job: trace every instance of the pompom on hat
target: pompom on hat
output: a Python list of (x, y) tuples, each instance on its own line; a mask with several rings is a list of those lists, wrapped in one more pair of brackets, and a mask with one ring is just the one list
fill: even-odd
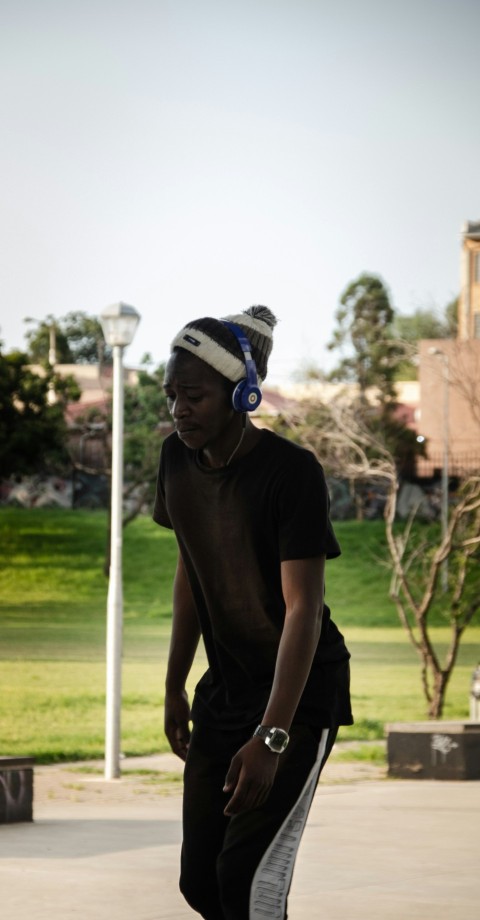
[(171, 344), (171, 352), (178, 348), (185, 349), (198, 357), (232, 382), (237, 382), (245, 377), (245, 364), (241, 348), (233, 332), (225, 325), (224, 321), (234, 323), (244, 331), (251, 345), (251, 353), (256, 365), (258, 377), (262, 382), (266, 378), (269, 358), (273, 344), (273, 329), (277, 322), (273, 313), (266, 306), (252, 306), (243, 312), (218, 319), (207, 317), (189, 322), (175, 337)]

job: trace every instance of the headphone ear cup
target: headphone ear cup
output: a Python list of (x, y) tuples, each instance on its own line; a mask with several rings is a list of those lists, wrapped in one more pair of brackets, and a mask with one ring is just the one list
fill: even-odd
[(257, 386), (249, 385), (247, 379), (243, 379), (236, 386), (232, 394), (232, 400), (233, 408), (238, 412), (250, 412), (255, 410), (260, 404), (262, 397), (261, 389)]

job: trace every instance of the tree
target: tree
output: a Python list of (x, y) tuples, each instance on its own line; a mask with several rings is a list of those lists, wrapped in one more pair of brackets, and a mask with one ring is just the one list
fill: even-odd
[[(419, 508), (414, 508), (405, 525), (398, 523), (396, 511), (400, 485), (395, 457), (377, 433), (365, 425), (364, 418), (344, 402), (319, 407), (318, 417), (312, 405), (289, 424), (296, 438), (315, 452), (323, 464), (349, 479), (367, 482), (378, 481), (386, 493), (385, 530), (392, 574), (390, 596), (396, 607), (400, 621), (420, 660), (422, 688), (429, 718), (440, 718), (443, 712), (448, 684), (455, 666), (462, 637), (480, 610), (480, 476), (472, 476), (461, 487), (456, 505), (451, 513), (447, 530), (443, 538), (438, 523), (429, 523), (418, 519)], [(446, 652), (435, 640), (435, 628), (440, 622), (449, 628), (449, 639)], [(444, 592), (441, 575), (442, 566), (448, 561), (448, 591)]]
[(327, 347), (331, 350), (337, 349), (344, 350), (347, 346), (348, 353), (330, 374), (330, 379), (340, 381), (352, 381), (358, 384), (362, 399), (368, 388), (376, 387), (383, 403), (394, 399), (395, 368), (400, 356), (399, 347), (392, 334), (394, 312), (385, 286), (379, 277), (364, 273), (348, 285), (340, 299), (340, 304), (335, 315), (337, 326)]
[[(40, 377), (29, 369), (27, 355), (21, 352), (13, 352), (6, 355), (0, 354), (0, 478), (6, 478), (13, 474), (28, 474), (42, 472), (46, 470), (63, 470), (70, 464), (66, 444), (66, 426), (64, 415), (66, 404), (79, 398), (80, 392), (73, 378), (61, 378), (51, 371)], [(51, 398), (53, 392), (55, 399), (53, 403)]]
[[(351, 381), (357, 383), (358, 395), (350, 400), (357, 414), (361, 415), (364, 426), (372, 432), (374, 440), (382, 443), (395, 457), (399, 474), (407, 479), (413, 475), (416, 457), (425, 450), (416, 440), (415, 434), (401, 419), (397, 411), (395, 388), (396, 370), (404, 355), (404, 348), (393, 335), (395, 315), (387, 290), (381, 279), (374, 275), (363, 274), (347, 286), (340, 299), (340, 305), (336, 313), (337, 327), (328, 346), (331, 350), (348, 348), (349, 354), (341, 360), (331, 375), (331, 379)], [(361, 504), (357, 504), (358, 515), (362, 514)]]
[(464, 403), (468, 405), (470, 411), (471, 421), (480, 430), (480, 354), (478, 346), (478, 340), (472, 339), (466, 341), (456, 340), (450, 350), (449, 371), (449, 385), (459, 393)]
[(404, 357), (397, 366), (395, 374), (397, 380), (416, 379), (418, 374), (417, 364), (418, 344), (421, 339), (443, 339), (456, 337), (458, 322), (458, 297), (449, 303), (445, 308), (443, 317), (435, 308), (419, 308), (410, 315), (395, 315), (393, 327), (393, 332), (404, 352)]
[(134, 518), (146, 503), (153, 506), (160, 450), (165, 434), (166, 429), (170, 430), (171, 422), (166, 399), (162, 386), (165, 366), (161, 365), (151, 373), (144, 370), (139, 372), (137, 385), (127, 387), (125, 391), (125, 437), (124, 444), (125, 476), (127, 483), (127, 494), (130, 498), (130, 509), (124, 520), (124, 525)]
[(458, 320), (459, 300), (458, 296), (449, 302), (445, 308), (445, 326), (448, 333), (446, 337), (456, 338), (458, 334)]
[(449, 330), (444, 320), (439, 316), (437, 311), (431, 308), (423, 309), (419, 308), (409, 315), (398, 315), (395, 317), (394, 332), (399, 339), (415, 346), (420, 339), (430, 339), (445, 338), (449, 337)]
[[(480, 476), (471, 476), (461, 488), (457, 502), (451, 513), (447, 531), (443, 539), (429, 527), (413, 528), (414, 512), (402, 533), (396, 533), (394, 527), (396, 494), (391, 491), (386, 513), (386, 533), (392, 564), (392, 575), (390, 595), (396, 606), (400, 620), (421, 661), (422, 686), (428, 705), (428, 717), (438, 718), (442, 717), (447, 687), (457, 659), (461, 638), (480, 608)], [(436, 609), (451, 630), (447, 650), (444, 654), (436, 647), (431, 626)], [(440, 573), (444, 565), (448, 565), (448, 591), (444, 593)]]
[(51, 329), (55, 333), (56, 363), (65, 364), (90, 364), (111, 362), (111, 348), (106, 345), (100, 323), (97, 319), (81, 311), (72, 311), (62, 318), (57, 318), (49, 314), (45, 319), (39, 322), (30, 318), (24, 321), (32, 326), (26, 335), (28, 346), (28, 352), (31, 362), (46, 365), (49, 357)]
[[(170, 416), (162, 386), (165, 366), (161, 365), (152, 372), (139, 370), (137, 384), (125, 387), (124, 402), (124, 507), (123, 526), (131, 522), (146, 505), (153, 507), (160, 449), (165, 433), (171, 430)], [(85, 412), (77, 421), (87, 432), (95, 427), (96, 435), (103, 442), (104, 466), (96, 469), (88, 468), (87, 472), (105, 473), (110, 479), (111, 473), (111, 398), (108, 398), (105, 411), (96, 407)], [(110, 540), (107, 539), (104, 571), (108, 575), (109, 565)], [(75, 463), (76, 469), (87, 469), (76, 459)]]

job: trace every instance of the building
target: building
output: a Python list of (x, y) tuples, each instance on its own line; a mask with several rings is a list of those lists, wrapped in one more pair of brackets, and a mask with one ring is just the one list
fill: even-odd
[(444, 451), (448, 451), (448, 467), (451, 474), (460, 476), (480, 471), (480, 339), (465, 341), (457, 339), (426, 340), (420, 341), (419, 364), (420, 390), (420, 419), (418, 425), (419, 433), (426, 438), (429, 463), (428, 473), (439, 472), (443, 465)]
[(461, 276), (461, 284), (459, 302), (458, 325), (458, 336), (462, 341), (474, 339), (480, 340), (480, 220), (475, 221), (466, 221), (462, 229)]
[(419, 431), (426, 439), (429, 471), (434, 472), (441, 470), (446, 450), (448, 454), (448, 468), (451, 475), (462, 475), (480, 472), (480, 221), (466, 221), (462, 229), (461, 267), (460, 276), (461, 284), (458, 311), (458, 334), (456, 339), (425, 340), (420, 342), (419, 361), (420, 398)]

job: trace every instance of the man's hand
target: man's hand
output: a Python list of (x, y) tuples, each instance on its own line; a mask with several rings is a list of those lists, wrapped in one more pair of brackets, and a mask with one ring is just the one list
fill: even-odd
[(165, 696), (164, 719), (164, 727), (167, 738), (174, 753), (178, 755), (185, 762), (191, 733), (189, 725), (190, 721), (190, 708), (186, 691), (167, 691)]
[(224, 792), (234, 792), (223, 811), (226, 816), (233, 816), (260, 806), (266, 800), (274, 781), (278, 765), (279, 754), (272, 753), (260, 738), (251, 738), (237, 753), (232, 760), (225, 781)]

